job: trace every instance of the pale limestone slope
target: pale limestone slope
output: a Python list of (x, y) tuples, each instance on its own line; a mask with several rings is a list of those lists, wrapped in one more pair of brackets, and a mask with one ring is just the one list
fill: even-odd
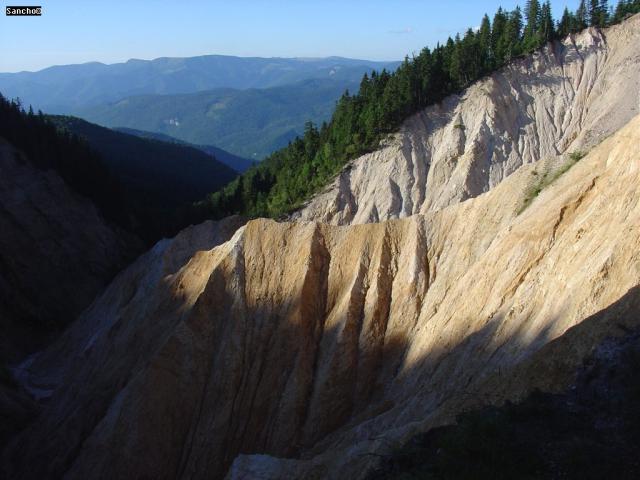
[(292, 217), (341, 225), (382, 221), (440, 209), (489, 190), (525, 164), (579, 150), (586, 150), (623, 126), (640, 111), (640, 14), (621, 24), (605, 30), (588, 29), (561, 42), (556, 42), (538, 53), (520, 60), (476, 83), (460, 96), (454, 95), (407, 120), (402, 127), (383, 147), (350, 163), (328, 188)]
[[(26, 381), (54, 389), (47, 412), (4, 452), (2, 466), (12, 479), (66, 474), (68, 478), (221, 478), (232, 464), (229, 478), (362, 478), (378, 457), (414, 433), (444, 421), (472, 402), (517, 398), (537, 386), (549, 389), (566, 388), (571, 372), (605, 335), (620, 333), (618, 325), (635, 326), (640, 319), (626, 311), (625, 294), (640, 284), (640, 121), (640, 117), (600, 145), (517, 215), (537, 164), (525, 166), (484, 195), (434, 212), (382, 223), (340, 227), (308, 222), (288, 223), (253, 220), (227, 240), (236, 226), (204, 224), (161, 244), (122, 274), (54, 348), (38, 356)], [(616, 320), (595, 322), (588, 317), (617, 304)], [(565, 332), (573, 326), (570, 342), (563, 342)]]

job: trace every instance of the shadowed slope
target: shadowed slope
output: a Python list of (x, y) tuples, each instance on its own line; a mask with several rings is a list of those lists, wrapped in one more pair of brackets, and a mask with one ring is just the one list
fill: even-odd
[[(262, 478), (365, 475), (376, 463), (376, 454), (408, 439), (414, 433), (450, 419), (478, 393), (494, 378), (501, 379), (492, 401), (521, 397), (537, 383), (518, 373), (530, 361), (547, 388), (565, 387), (569, 372), (611, 328), (607, 323), (572, 342), (573, 355), (548, 350), (542, 361), (537, 356), (546, 345), (640, 284), (640, 267), (637, 246), (640, 241), (640, 161), (635, 147), (640, 140), (640, 117), (603, 143), (535, 198), (527, 210), (517, 215), (535, 165), (523, 167), (486, 194), (431, 214), (377, 224), (336, 227), (312, 223), (280, 223), (256, 219), (237, 231), (229, 241), (204, 224), (161, 244), (119, 277), (61, 341), (21, 372), (26, 386), (51, 389), (48, 411), (3, 453), (3, 466), (13, 479), (65, 474), (70, 478), (111, 478), (126, 475), (159, 478), (221, 478), (233, 462), (229, 477), (264, 474)], [(298, 458), (294, 460), (238, 455), (255, 453)]]
[(0, 137), (0, 364), (6, 361), (16, 362), (54, 336), (73, 321), (114, 276), (141, 248), (141, 241), (105, 220), (95, 205), (72, 189), (54, 170), (40, 170), (26, 156)]

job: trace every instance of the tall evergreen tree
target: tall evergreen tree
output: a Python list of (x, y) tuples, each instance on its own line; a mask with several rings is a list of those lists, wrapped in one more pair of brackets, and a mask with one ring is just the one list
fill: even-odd
[(588, 15), (589, 19), (589, 26), (596, 26), (599, 20), (600, 14), (600, 0), (590, 0)]
[(581, 30), (587, 27), (588, 23), (588, 13), (586, 4), (586, 0), (581, 0), (578, 8), (576, 12), (576, 23), (574, 27), (577, 30)]
[(526, 23), (524, 27), (524, 41), (526, 50), (531, 50), (537, 48), (541, 42), (538, 33), (540, 28), (541, 16), (541, 9), (539, 0), (527, 0), (525, 7), (525, 17)]
[(612, 20), (615, 23), (622, 21), (627, 15), (635, 14), (640, 12), (640, 0), (620, 0), (616, 7), (614, 16)]
[(590, 0), (589, 13), (589, 26), (602, 27), (606, 26), (608, 17), (608, 0)]
[(551, 41), (555, 36), (554, 22), (553, 21), (550, 2), (548, 0), (542, 5), (540, 17), (541, 16), (539, 32), (540, 39), (544, 43)]
[(507, 22), (504, 35), (505, 47), (505, 60), (508, 61), (517, 56), (522, 52), (521, 36), (522, 32), (523, 23), (521, 10), (518, 5), (515, 10), (510, 13)]
[(626, 15), (628, 6), (627, 5), (627, 1), (625, 0), (621, 0), (617, 3), (613, 18), (613, 23), (618, 22), (622, 20)]
[(506, 26), (508, 17), (507, 16), (501, 7), (500, 7), (496, 13), (493, 20), (491, 38), (491, 47), (495, 64), (496, 65), (501, 65), (504, 63), (505, 53), (504, 42)]
[(609, 5), (608, 0), (601, 0), (600, 5), (600, 27), (603, 27), (607, 25), (609, 21), (610, 13)]
[(450, 54), (449, 73), (451, 79), (455, 90), (459, 90), (464, 84), (463, 75), (463, 60), (462, 43), (460, 35), (457, 34), (453, 43), (453, 47)]
[(483, 73), (491, 71), (493, 67), (493, 57), (491, 36), (492, 36), (491, 24), (488, 15), (484, 14), (478, 34), (478, 40), (479, 44), (481, 69)]
[(562, 17), (558, 25), (557, 32), (560, 37), (563, 38), (573, 32), (573, 26), (575, 22), (575, 17), (572, 15), (567, 7), (565, 7)]
[(478, 37), (472, 29), (468, 29), (463, 38), (461, 51), (462, 55), (462, 60), (463, 86), (465, 87), (471, 84), (475, 80), (480, 77), (482, 73), (481, 54)]

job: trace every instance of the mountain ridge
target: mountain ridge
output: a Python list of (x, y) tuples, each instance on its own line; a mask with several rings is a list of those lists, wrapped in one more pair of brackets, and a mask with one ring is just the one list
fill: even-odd
[(288, 57), (278, 56), (268, 57), (214, 54), (205, 54), (188, 57), (172, 56), (162, 56), (149, 59), (136, 58), (132, 58), (119, 62), (112, 62), (90, 61), (71, 64), (65, 64), (53, 65), (36, 70), (22, 70), (15, 72), (0, 72), (0, 76), (27, 73), (37, 73), (48, 70), (64, 67), (77, 67), (87, 65), (111, 66), (139, 62), (149, 62), (178, 60), (196, 58), (205, 58), (209, 57), (214, 58), (244, 59), (255, 60), (293, 60), (309, 62), (336, 61), (341, 61), (363, 63), (379, 63), (392, 64), (398, 62), (391, 60), (368, 60), (345, 57), (337, 55), (322, 57)]
[(112, 101), (138, 94), (182, 94), (217, 88), (264, 88), (293, 83), (304, 79), (323, 78), (341, 78), (348, 81), (358, 81), (363, 73), (375, 68), (393, 68), (400, 62), (381, 62), (333, 57), (309, 61), (297, 59), (223, 56), (210, 55), (193, 57), (162, 57), (152, 60), (132, 60), (114, 64), (90, 63), (54, 66), (35, 72), (0, 73), (0, 90), (5, 96), (21, 98), (24, 102), (49, 113), (72, 113), (72, 109)]

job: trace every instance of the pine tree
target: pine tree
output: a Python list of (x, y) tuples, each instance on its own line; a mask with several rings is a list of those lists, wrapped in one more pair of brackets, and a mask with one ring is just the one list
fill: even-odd
[(528, 51), (533, 50), (540, 45), (540, 39), (538, 33), (540, 28), (541, 16), (541, 9), (539, 0), (527, 0), (525, 8), (525, 15), (526, 23), (524, 29), (524, 48)]
[(552, 40), (555, 36), (555, 32), (551, 9), (551, 6), (549, 0), (546, 0), (541, 9), (541, 17), (539, 33), (542, 42), (546, 43)]
[(517, 56), (522, 52), (522, 45), (521, 38), (523, 24), (521, 11), (518, 6), (514, 11), (510, 13), (505, 30), (504, 36), (505, 38), (505, 60), (508, 61)]
[(575, 17), (569, 12), (568, 8), (565, 7), (562, 17), (558, 25), (557, 32), (560, 37), (564, 38), (572, 32), (572, 28), (575, 21)]
[(482, 72), (481, 55), (478, 38), (472, 29), (468, 29), (462, 41), (461, 55), (462, 65), (462, 74), (463, 86), (465, 87), (480, 77)]
[(493, 68), (493, 57), (491, 41), (491, 25), (489, 17), (485, 13), (478, 34), (479, 47), (480, 53), (480, 61), (482, 73), (489, 73)]
[(588, 22), (589, 26), (596, 26), (599, 18), (599, 10), (600, 0), (590, 0), (589, 4), (588, 13)]
[(493, 54), (495, 65), (500, 65), (504, 64), (505, 50), (504, 40), (507, 21), (507, 16), (501, 7), (500, 7), (494, 17), (491, 36), (491, 47)]
[(610, 15), (609, 8), (608, 0), (601, 0), (600, 5), (600, 27), (604, 27), (608, 24)]
[(575, 27), (574, 25), (575, 30), (581, 30), (587, 27), (588, 23), (588, 17), (587, 19), (588, 14), (586, 4), (586, 0), (581, 0), (578, 8), (576, 12), (576, 22)]
[(602, 27), (606, 26), (608, 15), (608, 0), (590, 0), (589, 15), (589, 26)]
[(623, 20), (627, 15), (631, 15), (640, 12), (640, 0), (622, 0), (616, 5), (615, 13), (613, 19), (612, 18), (613, 23), (617, 23)]
[(613, 18), (613, 22), (615, 23), (619, 22), (626, 16), (627, 12), (627, 1), (625, 0), (621, 0), (617, 3)]
[(462, 43), (460, 35), (457, 34), (453, 43), (453, 47), (450, 54), (449, 75), (452, 81), (454, 90), (459, 90), (464, 84), (462, 68)]

